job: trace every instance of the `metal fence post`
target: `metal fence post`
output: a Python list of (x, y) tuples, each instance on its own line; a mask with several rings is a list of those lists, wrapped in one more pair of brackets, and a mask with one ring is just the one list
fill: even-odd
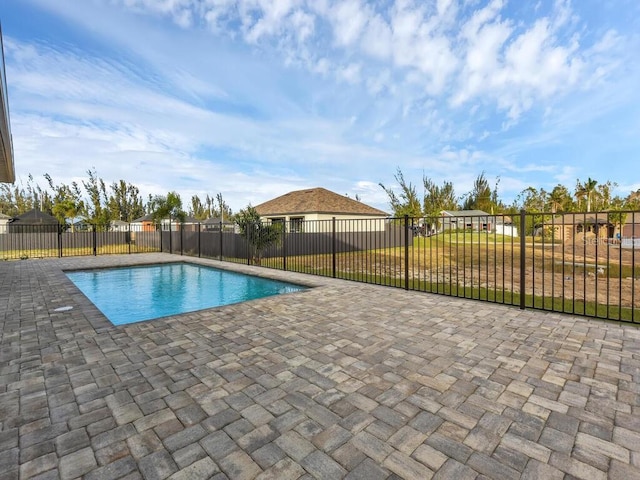
[(247, 241), (247, 265), (251, 265), (250, 258), (251, 253), (250, 250), (251, 237), (253, 230), (254, 224), (251, 223), (247, 224), (247, 228), (248, 226), (246, 239)]
[[(169, 226), (168, 230), (169, 234), (169, 253), (172, 254), (172, 237), (171, 222), (171, 218), (169, 218)], [(162, 230), (162, 221), (161, 223), (161, 232)]]
[(182, 221), (180, 224), (180, 255), (183, 255), (183, 240), (184, 224)]
[(219, 237), (219, 246), (220, 250), (219, 251), (219, 260), (222, 261), (223, 257), (223, 224), (222, 220), (220, 220)]
[(201, 224), (202, 223), (198, 222), (198, 231), (197, 229), (198, 237), (198, 256), (200, 259), (201, 255)]
[(287, 269), (287, 255), (286, 251), (287, 245), (286, 241), (287, 233), (287, 223), (286, 221), (282, 223), (284, 226), (282, 234), (283, 236), (282, 240), (283, 242), (283, 270), (286, 271)]
[(409, 218), (407, 214), (405, 214), (404, 219), (404, 258), (405, 284), (404, 286), (405, 290), (409, 290)]
[(335, 278), (336, 276), (336, 241), (337, 243), (336, 234), (336, 217), (332, 217), (332, 277)]
[(526, 211), (523, 209), (521, 209), (520, 214), (520, 273), (519, 277), (520, 285), (520, 309), (525, 310), (525, 295), (526, 291), (525, 284), (525, 271), (526, 267), (525, 256), (526, 240), (525, 236), (526, 220)]
[(163, 238), (161, 226), (159, 229), (157, 224), (156, 223), (156, 228), (159, 233), (160, 253), (161, 252), (162, 254), (163, 250)]
[(93, 227), (93, 255), (96, 256), (97, 256), (97, 224), (94, 224)]
[(62, 258), (63, 254), (62, 235), (62, 225), (60, 224), (58, 224), (58, 242), (59, 258)]

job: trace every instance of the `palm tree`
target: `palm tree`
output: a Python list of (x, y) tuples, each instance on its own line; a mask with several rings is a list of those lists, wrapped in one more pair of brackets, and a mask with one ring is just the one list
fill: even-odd
[(571, 201), (570, 195), (566, 187), (562, 185), (558, 184), (549, 194), (548, 199), (552, 213), (555, 213), (569, 210), (569, 205)]
[(579, 200), (586, 198), (586, 211), (590, 213), (591, 207), (591, 203), (593, 195), (596, 191), (597, 181), (589, 177), (583, 184), (578, 179), (577, 182), (575, 196)]
[(279, 244), (286, 227), (283, 222), (271, 223), (263, 223), (255, 207), (250, 205), (244, 209), (241, 209), (236, 216), (236, 220), (239, 227), (241, 236), (246, 238), (252, 250), (251, 255), (253, 263), (258, 265), (260, 264), (263, 251), (272, 245)]

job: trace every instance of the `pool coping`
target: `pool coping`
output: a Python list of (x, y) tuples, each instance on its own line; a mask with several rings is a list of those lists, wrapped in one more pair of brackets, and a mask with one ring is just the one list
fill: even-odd
[[(180, 260), (150, 263), (139, 263), (127, 265), (115, 266), (101, 266), (94, 268), (69, 268), (61, 270), (74, 286), (106, 319), (111, 326), (121, 326), (130, 325), (142, 322), (155, 321), (166, 318), (180, 316), (222, 307), (229, 305), (256, 300), (266, 297), (254, 298), (216, 305), (206, 307), (182, 312), (134, 321), (117, 323), (113, 322), (75, 283), (74, 280), (68, 277), (67, 273), (101, 271), (134, 268), (147, 268), (165, 265), (188, 265), (199, 266), (210, 269), (226, 272), (278, 282), (300, 288), (300, 290), (282, 293), (277, 293), (277, 295), (282, 295), (300, 293), (310, 288), (316, 288), (297, 282), (295, 283), (289, 280), (279, 279), (268, 276), (251, 273), (241, 272), (237, 269), (221, 268), (208, 262), (192, 262), (185, 259)], [(103, 328), (103, 322), (92, 315), (91, 317), (94, 328)], [(274, 294), (266, 296), (273, 296)]]
[[(302, 286), (308, 289), (326, 286), (332, 279), (320, 278), (298, 273), (267, 269), (260, 267), (220, 261), (215, 259), (198, 258), (181, 256), (177, 260), (175, 255), (168, 254), (166, 258), (159, 257), (157, 261), (152, 261), (137, 256), (145, 254), (137, 254), (126, 257), (132, 262), (122, 265), (111, 265), (100, 261), (100, 257), (96, 257), (95, 261), (98, 265), (89, 269), (94, 270), (144, 266), (150, 266), (175, 263), (182, 263), (206, 266), (226, 271), (241, 273), (266, 279), (282, 281)], [(195, 311), (171, 315), (118, 325), (111, 322), (75, 284), (66, 276), (65, 272), (89, 270), (86, 266), (78, 265), (60, 269), (64, 281), (68, 282), (66, 286), (77, 305), (78, 310), (84, 314), (93, 328), (99, 333), (110, 328), (119, 328), (151, 321), (178, 319), (183, 316), (195, 313)], [(196, 311), (206, 311), (225, 307), (225, 304)], [(307, 290), (289, 293), (282, 295), (302, 294)], [(251, 302), (261, 299), (252, 299), (245, 302)]]

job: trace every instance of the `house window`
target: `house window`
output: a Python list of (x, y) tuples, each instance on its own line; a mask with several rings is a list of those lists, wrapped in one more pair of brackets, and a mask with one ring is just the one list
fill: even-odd
[(304, 228), (304, 217), (291, 217), (290, 220), (290, 231), (293, 233), (302, 233)]

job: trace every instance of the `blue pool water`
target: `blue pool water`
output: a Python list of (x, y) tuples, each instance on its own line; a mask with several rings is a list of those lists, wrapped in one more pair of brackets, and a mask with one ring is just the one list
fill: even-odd
[(67, 272), (67, 276), (113, 324), (120, 325), (250, 300), (268, 296), (304, 290), (303, 286), (202, 266), (183, 263)]

